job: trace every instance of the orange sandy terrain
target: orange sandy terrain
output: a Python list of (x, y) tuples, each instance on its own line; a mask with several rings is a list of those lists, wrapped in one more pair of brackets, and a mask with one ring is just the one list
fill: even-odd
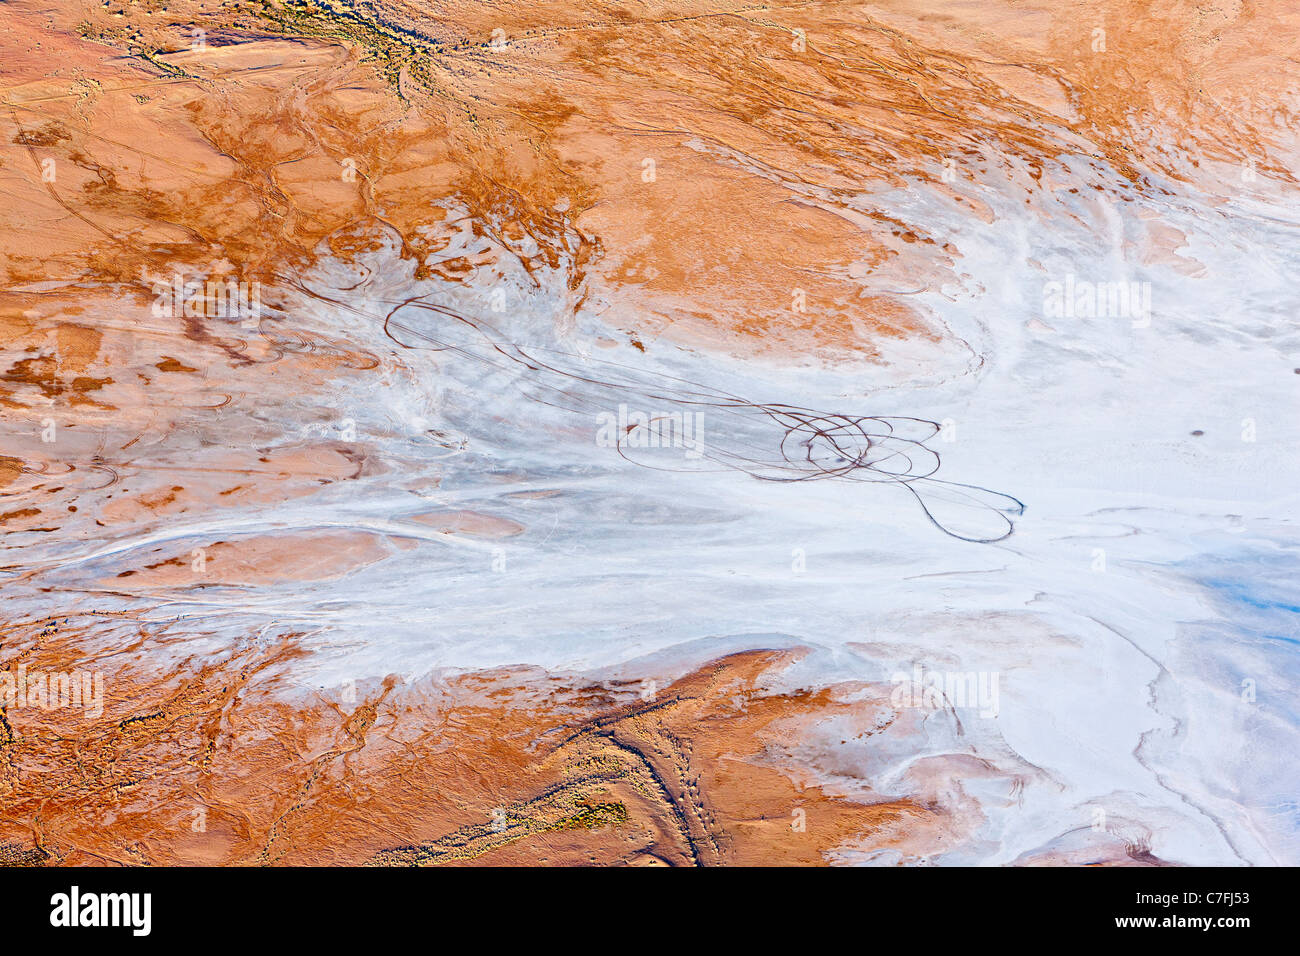
[[(785, 694), (763, 690), (764, 675), (784, 664), (780, 653), (748, 653), (722, 659), (659, 689), (642, 681), (586, 682), (577, 677), (506, 668), (433, 683), (388, 678), (340, 700), (283, 691), (294, 648), (267, 650), (251, 645), (216, 663), (160, 679), (133, 666), (111, 674), (114, 693), (97, 720), (31, 710), (11, 711), (0, 724), (0, 799), (4, 808), (0, 848), (7, 863), (109, 864), (435, 864), (476, 861), (497, 864), (586, 863), (648, 865), (818, 863), (829, 848), (862, 844), (906, 850), (944, 826), (929, 809), (907, 801), (857, 802), (805, 782), (798, 761), (800, 726), (810, 718), (850, 717), (863, 741), (879, 730), (878, 713), (851, 703), (860, 687)], [(77, 634), (50, 621), (38, 633), (4, 640), (13, 662), (33, 673), (72, 670), (81, 653)]]
[[(513, 517), (436, 507), (406, 525), (220, 539), (220, 523), (235, 510), (284, 504), (402, 468), (368, 444), (294, 408), (274, 434), (255, 411), (329, 393), (335, 382), (379, 369), (389, 357), (337, 330), (311, 329), (299, 277), (321, 257), (360, 262), (389, 234), (414, 274), (457, 282), (504, 269), (494, 252), (449, 255), (460, 219), (533, 270), (564, 273), (571, 302), (606, 318), (608, 340), (646, 351), (667, 343), (745, 360), (830, 365), (850, 359), (961, 371), (969, 351), (911, 296), (972, 282), (955, 248), (915, 221), (851, 200), (864, 183), (885, 194), (927, 179), (961, 215), (990, 216), (972, 181), (943, 171), (999, 164), (1030, 205), (1045, 191), (1103, 186), (1044, 181), (1043, 162), (1070, 154), (1128, 171), (1137, 190), (1145, 167), (1213, 191), (1249, 159), (1279, 178), (1290, 174), (1272, 156), (1297, 117), (1251, 95), (1258, 62), (1300, 27), (1300, 13), (1289, 3), (1065, 2), (729, 4), (695, 0), (630, 4), (445, 2), (16, 0), (0, 10), (0, 403), (5, 429), (0, 468), (3, 571), (50, 601), (42, 620), (9, 608), (0, 643), (4, 672), (102, 671), (107, 689), (102, 714), (0, 708), (0, 862), (23, 864), (814, 864), (886, 850), (917, 860), (965, 834), (976, 818), (828, 783), (810, 728), (845, 721), (844, 746), (865, 747), (897, 718), (878, 687), (840, 685), (790, 692), (772, 683), (798, 652), (754, 650), (658, 676), (658, 684), (512, 666), (406, 681), (394, 675), (359, 680), (352, 700), (296, 683), (294, 666), (309, 650), (252, 633), (222, 656), (188, 649), (184, 621), (146, 626), (126, 611), (62, 616), (62, 595), (112, 595), (165, 609), (203, 563), (211, 590), (334, 580), (439, 536), (491, 545), (525, 530)], [(278, 337), (197, 316), (156, 314), (156, 284), (177, 271), (260, 283), (278, 313)], [(108, 564), (74, 580), (55, 556), (29, 561), (24, 546), (48, 538), (80, 543)], [(1177, 233), (1153, 219), (1142, 254), (1197, 272)], [(210, 520), (216, 540), (199, 555), (164, 533), (172, 521)], [(1195, 167), (1166, 152), (1167, 142), (1196, 143)], [(114, 561), (114, 541), (140, 539), (130, 564)], [(1154, 862), (1119, 844), (1109, 861)]]

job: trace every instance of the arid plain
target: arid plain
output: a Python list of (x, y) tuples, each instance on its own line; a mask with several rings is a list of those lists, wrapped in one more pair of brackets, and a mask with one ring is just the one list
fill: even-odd
[(1297, 271), (1300, 12), (1285, 1), (718, 3), (14, 0), (0, 5), (0, 595), (0, 862), (19, 864), (1226, 864), (1296, 862), (1297, 630)]

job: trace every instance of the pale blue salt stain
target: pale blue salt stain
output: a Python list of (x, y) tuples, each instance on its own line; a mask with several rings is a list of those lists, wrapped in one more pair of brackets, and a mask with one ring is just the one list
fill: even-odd
[(1207, 566), (1200, 574), (1193, 570), (1193, 578), (1212, 592), (1230, 625), (1257, 636), (1294, 645), (1300, 645), (1300, 596), (1296, 583), (1300, 578), (1300, 559), (1290, 554), (1244, 552), (1239, 554), (1219, 556), (1204, 562)]

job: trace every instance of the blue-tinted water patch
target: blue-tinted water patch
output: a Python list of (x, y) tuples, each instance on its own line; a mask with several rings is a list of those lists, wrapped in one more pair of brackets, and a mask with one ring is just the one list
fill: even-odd
[(1300, 749), (1300, 566), (1300, 553), (1280, 547), (1204, 555), (1176, 566), (1206, 590), (1218, 617), (1187, 626), (1171, 651), (1182, 660), (1181, 692), (1194, 696), (1209, 720), (1206, 730), (1224, 737), (1215, 771), (1227, 788), (1222, 795), (1249, 809), (1269, 837), (1279, 860), (1291, 859), (1300, 848), (1300, 806), (1295, 796), (1300, 790), (1300, 766), (1291, 760), (1261, 759), (1261, 755), (1290, 754)]
[(1184, 565), (1198, 582), (1208, 589), (1228, 624), (1261, 637), (1300, 646), (1300, 554), (1282, 549), (1207, 556)]

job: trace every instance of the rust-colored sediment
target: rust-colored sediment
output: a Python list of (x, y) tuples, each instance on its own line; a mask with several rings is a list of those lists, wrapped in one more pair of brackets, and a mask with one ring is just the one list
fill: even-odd
[(269, 650), (254, 644), (197, 666), (181, 665), (165, 676), (120, 661), (133, 649), (164, 650), (151, 638), (89, 662), (82, 657), (76, 627), (52, 620), (9, 630), (3, 640), (10, 673), (48, 674), (89, 668), (106, 671), (104, 712), (10, 708), (0, 728), (0, 844), (6, 863), (81, 864), (614, 864), (818, 863), (843, 843), (921, 849), (927, 832), (942, 823), (931, 811), (908, 801), (850, 799), (797, 783), (793, 763), (805, 723), (850, 713), (870, 724), (877, 710), (839, 700), (834, 689), (788, 694), (763, 689), (763, 678), (791, 662), (790, 653), (752, 652), (725, 657), (658, 688), (643, 681), (590, 682), (574, 676), (507, 668), (409, 684), (396, 676), (357, 688), (352, 699), (329, 699), (286, 684), (293, 642)]
[[(455, 4), (454, 15), (432, 16), (417, 2), (358, 9), (344, 3), (73, 3), (52, 11), (26, 0), (12, 5), (5, 34), (4, 182), (9, 201), (0, 259), (9, 286), (77, 277), (140, 286), (142, 273), (228, 260), (245, 276), (265, 278), (309, 260), (321, 240), (357, 223), (381, 221), (394, 228), (421, 271), (454, 279), (492, 263), (443, 258), (426, 229), (442, 212), (431, 205), (453, 195), (508, 248), (525, 248), (532, 267), (566, 265), (575, 301), (597, 302), (619, 333), (644, 344), (665, 336), (735, 352), (888, 357), (890, 339), (944, 334), (908, 302), (910, 293), (960, 279), (957, 253), (928, 234), (924, 219), (902, 222), (849, 197), (924, 181), (971, 215), (988, 215), (969, 179), (993, 166), (1023, 186), (1025, 198), (1066, 185), (1042, 180), (1045, 163), (1066, 156), (1102, 160), (1141, 188), (1139, 165), (1178, 180), (1234, 178), (1247, 160), (1268, 176), (1291, 178), (1273, 152), (1292, 123), (1286, 89), (1265, 100), (1253, 95), (1254, 71), (1297, 15), (1281, 2), (1193, 12), (1183, 4), (1116, 1), (951, 4), (938, 14), (915, 0), (863, 6), (815, 2), (781, 9), (721, 6), (697, 0), (643, 4), (635, 12), (600, 4)], [(179, 331), (240, 361), (241, 348), (195, 323)], [(59, 300), (45, 292), (16, 299), (18, 309)], [(620, 328), (625, 304), (644, 314), (637, 328)], [(940, 175), (950, 160), (961, 173), (952, 186)], [(56, 181), (41, 181), (45, 160), (56, 162)], [(206, 46), (194, 49), (194, 28), (207, 30)]]
[[(150, 523), (295, 500), (386, 467), (365, 444), (291, 420), (273, 440), (254, 411), (378, 366), (378, 356), (340, 335), (295, 333), (303, 316), (287, 315), (277, 341), (199, 317), (154, 316), (152, 285), (177, 271), (228, 273), (275, 289), (326, 252), (346, 263), (390, 230), (416, 275), (459, 281), (494, 271), (494, 254), (447, 258), (449, 202), (533, 270), (560, 270), (572, 301), (598, 312), (613, 338), (652, 350), (660, 340), (753, 359), (889, 362), (901, 345), (948, 349), (947, 332), (914, 304), (914, 293), (966, 280), (959, 253), (926, 228), (874, 209), (869, 194), (923, 181), (962, 215), (992, 218), (972, 179), (996, 165), (1032, 205), (1046, 190), (1090, 188), (1053, 182), (1043, 168), (1068, 156), (1146, 189), (1142, 168), (1210, 191), (1247, 161), (1278, 180), (1291, 177), (1273, 151), (1295, 121), (1285, 89), (1265, 101), (1251, 96), (1259, 68), (1299, 24), (1283, 0), (1215, 7), (1122, 0), (932, 3), (733, 5), (691, 0), (642, 4), (455, 3), (233, 2), (16, 1), (0, 27), (0, 404), (7, 435), (0, 461), (0, 531), (106, 542)], [(32, 622), (13, 614), (0, 639), (0, 670), (102, 671), (109, 696), (103, 716), (26, 707), (0, 712), (0, 863), (817, 863), (842, 846), (923, 855), (954, 821), (910, 801), (846, 796), (795, 783), (802, 728), (851, 708), (831, 689), (789, 695), (764, 688), (788, 657), (759, 651), (719, 659), (641, 698), (640, 688), (521, 668), (462, 674), (440, 684), (375, 681), (350, 702), (310, 694), (291, 680), (297, 645), (248, 642), (219, 653), (188, 651), (185, 636), (109, 614)], [(215, 585), (328, 580), (406, 546), (399, 535), (323, 533), (213, 545), (202, 557), (161, 544), (96, 581), (102, 592), (163, 600), (201, 557)], [(505, 538), (521, 530), (502, 516), (433, 510), (413, 522), (423, 533)], [(1154, 220), (1143, 255), (1196, 273), (1177, 232)], [(13, 547), (0, 570), (27, 580), (40, 573)], [(950, 183), (940, 176), (949, 160), (967, 173)]]

